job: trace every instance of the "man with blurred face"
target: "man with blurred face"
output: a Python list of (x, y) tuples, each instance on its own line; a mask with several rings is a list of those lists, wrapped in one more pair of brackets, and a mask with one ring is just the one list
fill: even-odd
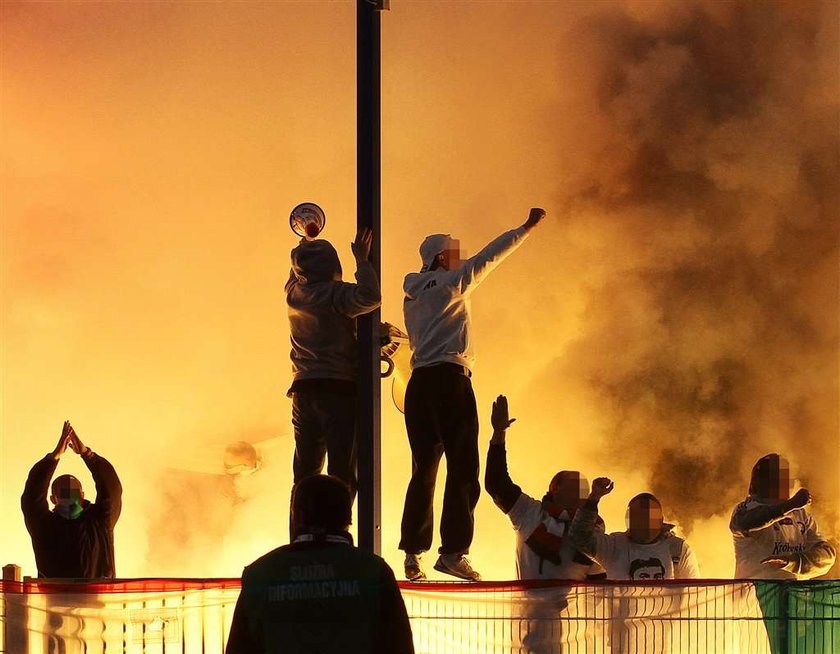
[(761, 579), (810, 579), (827, 573), (835, 562), (836, 549), (821, 536), (815, 520), (805, 508), (812, 501), (808, 489), (801, 488), (791, 497), (791, 486), (788, 461), (773, 452), (759, 459), (753, 467), (748, 497), (734, 509), (729, 526), (734, 538), (736, 562), (735, 577)]
[(613, 490), (613, 482), (606, 478), (596, 478), (593, 483), (588, 499), (583, 502), (572, 521), (571, 538), (576, 547), (603, 566), (609, 579), (618, 580), (632, 579), (634, 570), (662, 566), (664, 579), (699, 578), (699, 569), (695, 555), (687, 543), (672, 532), (674, 525), (664, 523), (662, 505), (651, 493), (641, 493), (630, 500), (627, 512), (627, 530), (606, 535), (597, 532), (595, 527), (600, 499)]
[(466, 557), (473, 539), (475, 507), (480, 493), (478, 439), (478, 418), (475, 399), (470, 379), (474, 358), (471, 338), (470, 309), (471, 294), (495, 267), (516, 249), (545, 215), (544, 209), (532, 208), (524, 225), (500, 235), (473, 257), (461, 261), (459, 242), (446, 233), (426, 237), (420, 248), (422, 267), (420, 273), (409, 273), (404, 280), (404, 314), (412, 356), (412, 373), (407, 386), (405, 400), (405, 421), (412, 454), (412, 476), (406, 493), (399, 548), (405, 552), (405, 574), (410, 581), (426, 578), (420, 563), (420, 555), (431, 548), (433, 531), (433, 501), (438, 467), (442, 456), (446, 455), (447, 475), (440, 528), (441, 544), (435, 570), (475, 582), (481, 578)]
[[(516, 566), (518, 579), (563, 579), (580, 581), (585, 580), (604, 579), (606, 575), (603, 569), (589, 557), (575, 549), (569, 537), (570, 524), (581, 503), (589, 492), (587, 480), (578, 471), (560, 471), (550, 481), (548, 490), (540, 501), (526, 494), (511, 479), (508, 473), (505, 447), (507, 429), (517, 419), (509, 417), (507, 398), (501, 394), (493, 404), (491, 422), (494, 430), (489, 446), (485, 471), (485, 488), (499, 508), (508, 516), (516, 533)], [(594, 529), (604, 532), (603, 521), (598, 518)]]
[[(589, 492), (587, 480), (577, 471), (560, 471), (553, 476), (541, 501), (531, 497), (512, 481), (507, 470), (506, 439), (507, 430), (516, 419), (509, 417), (507, 397), (500, 395), (493, 404), (491, 418), (493, 433), (489, 446), (485, 471), (485, 488), (495, 503), (508, 517), (516, 533), (516, 562), (517, 578), (525, 580), (542, 579), (559, 579), (576, 581), (605, 579), (606, 574), (601, 566), (575, 548), (569, 536), (570, 523), (582, 501)], [(568, 651), (564, 644), (568, 635), (575, 632), (575, 620), (593, 612), (592, 602), (578, 606), (579, 595), (572, 595), (576, 601), (569, 605), (570, 586), (525, 591), (522, 604), (511, 626), (512, 650), (548, 654)], [(599, 517), (595, 529), (604, 532), (603, 523)]]
[(333, 476), (316, 475), (305, 479), (295, 486), (292, 502), (292, 519), (296, 536), (291, 544), (277, 548), (246, 567), (242, 576), (242, 588), (237, 602), (225, 654), (414, 654), (412, 633), (404, 603), (393, 573), (387, 563), (377, 555), (355, 548), (349, 530), (352, 512), (352, 498), (345, 483)]
[[(69, 422), (65, 422), (56, 448), (33, 466), (29, 474), (21, 500), (25, 523), (32, 540), (39, 577), (91, 579), (115, 577), (114, 536), (113, 530), (120, 515), (122, 488), (113, 466), (105, 459), (84, 445)], [(81, 483), (71, 475), (60, 475), (52, 484), (50, 498), (55, 508), (50, 512), (47, 500), (51, 478), (68, 446), (83, 459), (95, 482), (97, 495), (95, 504), (86, 500)]]

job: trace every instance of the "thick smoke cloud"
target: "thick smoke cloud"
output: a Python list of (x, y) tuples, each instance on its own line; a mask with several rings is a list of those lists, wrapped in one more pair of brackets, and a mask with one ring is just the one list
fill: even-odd
[(838, 448), (838, 220), (840, 181), (837, 96), (837, 5), (812, 3), (708, 3), (627, 4), (581, 20), (564, 48), (562, 76), (577, 80), (560, 112), (565, 125), (563, 149), (568, 155), (559, 202), (567, 236), (586, 232), (593, 247), (581, 334), (547, 366), (532, 387), (535, 395), (559, 379), (579, 379), (578, 393), (601, 415), (603, 472), (644, 468), (651, 489), (688, 530), (696, 520), (727, 513), (745, 493), (751, 462), (768, 451), (782, 451), (819, 498), (817, 513), (836, 523)]

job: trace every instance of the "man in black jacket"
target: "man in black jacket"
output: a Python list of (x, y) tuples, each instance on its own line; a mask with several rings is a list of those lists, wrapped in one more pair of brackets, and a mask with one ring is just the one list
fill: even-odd
[(414, 654), (412, 635), (404, 603), (392, 571), (385, 561), (376, 555), (355, 548), (347, 530), (351, 522), (352, 502), (348, 487), (337, 477), (318, 475), (301, 480), (295, 487), (292, 503), (293, 543), (273, 550), (245, 568), (242, 578), (242, 588), (235, 610), (225, 654), (265, 654), (279, 652), (289, 654)]
[[(90, 579), (115, 577), (114, 527), (121, 513), (122, 486), (112, 465), (83, 444), (69, 422), (65, 421), (59, 441), (54, 450), (36, 463), (30, 471), (21, 500), (25, 524), (32, 540), (39, 577)], [(52, 482), (50, 501), (56, 506), (50, 511), (47, 500), (51, 479), (61, 457), (68, 447), (82, 457), (95, 482), (97, 494), (95, 504), (85, 499), (81, 483), (71, 475), (61, 475)]]

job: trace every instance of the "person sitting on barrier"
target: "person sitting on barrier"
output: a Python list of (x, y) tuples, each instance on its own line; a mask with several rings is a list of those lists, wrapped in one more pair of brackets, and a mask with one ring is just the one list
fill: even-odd
[[(54, 450), (36, 463), (29, 473), (21, 499), (21, 506), (26, 527), (31, 536), (39, 577), (90, 579), (115, 577), (114, 528), (121, 512), (122, 486), (114, 468), (107, 460), (84, 445), (69, 422), (65, 420), (59, 440)], [(55, 506), (50, 511), (47, 500), (51, 479), (61, 457), (68, 447), (80, 456), (90, 471), (95, 483), (97, 495), (95, 503), (86, 500), (80, 481), (68, 473), (57, 477), (52, 484), (50, 500)]]
[(752, 470), (748, 497), (734, 509), (730, 523), (734, 541), (736, 563), (735, 578), (806, 580), (826, 574), (835, 562), (836, 549), (821, 536), (815, 520), (806, 509), (812, 499), (808, 489), (800, 488), (792, 497), (788, 462), (778, 454), (772, 453), (758, 459)]
[(663, 511), (660, 502), (651, 493), (641, 493), (630, 500), (627, 513), (627, 530), (606, 535), (598, 532), (595, 527), (598, 516), (598, 504), (601, 498), (613, 490), (613, 482), (607, 478), (602, 477), (594, 480), (590, 494), (577, 511), (571, 525), (570, 537), (576, 547), (606, 568), (607, 577), (613, 580), (650, 579), (650, 569), (657, 568), (652, 578), (658, 578), (658, 567), (662, 567), (661, 578), (668, 579), (699, 578), (699, 567), (695, 555), (685, 540), (676, 536), (672, 531), (674, 526), (663, 521)]
[(336, 654), (340, 653), (413, 654), (412, 633), (404, 603), (391, 568), (377, 555), (355, 548), (347, 530), (351, 522), (352, 500), (347, 485), (334, 476), (316, 475), (304, 479), (295, 486), (292, 502), (292, 519), (296, 536), (291, 544), (277, 548), (246, 567), (242, 576), (242, 589), (236, 605), (225, 654), (301, 653)]
[[(588, 493), (588, 481), (578, 471), (559, 471), (550, 481), (548, 490), (540, 501), (526, 494), (511, 479), (508, 472), (505, 446), (507, 429), (517, 419), (509, 417), (508, 402), (504, 395), (499, 395), (492, 407), (491, 422), (494, 431), (489, 446), (485, 471), (485, 489), (499, 508), (508, 516), (516, 533), (516, 569), (518, 579), (541, 579), (594, 580), (607, 578), (603, 568), (573, 546), (569, 537), (570, 524), (579, 506)], [(604, 532), (604, 522), (598, 516), (594, 529)]]

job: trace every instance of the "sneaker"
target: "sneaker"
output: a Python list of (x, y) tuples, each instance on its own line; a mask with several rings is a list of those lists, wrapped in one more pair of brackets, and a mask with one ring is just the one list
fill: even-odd
[(469, 581), (480, 581), (481, 577), (479, 573), (473, 569), (469, 561), (464, 555), (456, 554), (441, 554), (434, 566), (435, 570)]
[(407, 553), (405, 557), (404, 566), (405, 576), (408, 581), (420, 581), (426, 579), (426, 575), (421, 568), (420, 561), (421, 555), (417, 554)]

